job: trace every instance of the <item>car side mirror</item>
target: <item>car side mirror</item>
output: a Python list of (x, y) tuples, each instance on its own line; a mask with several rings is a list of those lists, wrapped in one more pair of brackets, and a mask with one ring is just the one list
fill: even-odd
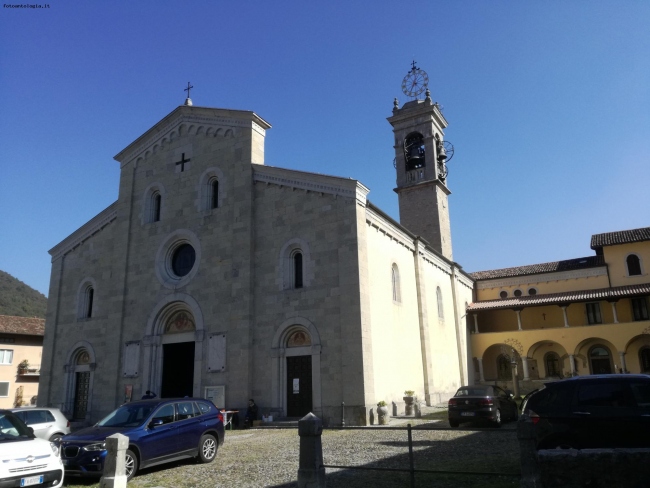
[(149, 427), (152, 428), (154, 428), (163, 425), (163, 420), (161, 419), (154, 419), (149, 423)]

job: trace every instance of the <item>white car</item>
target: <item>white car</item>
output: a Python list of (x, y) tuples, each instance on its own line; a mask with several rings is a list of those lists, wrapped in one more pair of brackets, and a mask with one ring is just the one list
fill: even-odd
[(54, 443), (35, 437), (32, 429), (24, 424), (21, 420), (8, 410), (0, 410), (0, 486), (7, 487), (25, 487), (29, 486), (59, 488), (63, 486), (64, 468), (61, 459), (59, 446)]
[(8, 409), (12, 412), (29, 427), (33, 428), (35, 436), (56, 443), (61, 437), (70, 433), (70, 422), (58, 408), (40, 407), (25, 407), (21, 408), (16, 408)]

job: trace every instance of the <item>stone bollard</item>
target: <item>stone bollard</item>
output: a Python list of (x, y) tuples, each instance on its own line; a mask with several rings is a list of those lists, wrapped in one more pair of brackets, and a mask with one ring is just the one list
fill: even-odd
[(415, 414), (415, 418), (421, 418), (421, 408), (419, 402), (415, 402), (414, 407)]
[(536, 447), (536, 442), (534, 426), (527, 415), (522, 415), (517, 424), (517, 436), (520, 448), (521, 476), (520, 488), (537, 488), (542, 487), (540, 469)]
[(298, 431), (300, 438), (300, 448), (298, 478), (298, 488), (323, 488), (326, 486), (325, 471), (323, 464), (321, 435), (322, 433), (322, 421), (312, 413), (309, 413), (298, 422)]
[(125, 453), (129, 444), (129, 438), (121, 434), (117, 433), (106, 438), (106, 443), (107, 455), (104, 464), (104, 468), (103, 475), (100, 481), (100, 488), (126, 488), (127, 484), (127, 479), (125, 465)]

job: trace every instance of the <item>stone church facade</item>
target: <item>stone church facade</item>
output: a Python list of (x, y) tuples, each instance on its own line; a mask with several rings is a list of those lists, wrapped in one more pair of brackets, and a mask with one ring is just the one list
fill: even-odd
[(343, 402), (346, 425), (368, 425), (378, 401), (394, 402), (400, 410), (405, 390), (412, 390), (429, 405), (444, 401), (461, 385), (473, 382), (474, 367), (468, 368), (469, 331), (464, 311), (472, 301), (473, 281), (452, 259), (443, 131), (447, 124), (437, 105), (428, 98), (395, 107), (389, 120), (394, 130), (400, 225), (368, 200), (369, 189), (357, 180), (264, 166), (264, 137), (270, 125), (255, 113), (184, 105), (175, 109), (115, 157), (121, 168), (118, 200), (52, 249), (52, 268), (38, 403), (59, 406), (74, 419), (93, 423), (125, 401), (140, 398), (146, 389), (167, 397), (191, 395), (212, 398), (218, 406), (242, 410), (252, 396), (263, 412), (296, 418), (312, 411), (330, 425), (340, 424)]

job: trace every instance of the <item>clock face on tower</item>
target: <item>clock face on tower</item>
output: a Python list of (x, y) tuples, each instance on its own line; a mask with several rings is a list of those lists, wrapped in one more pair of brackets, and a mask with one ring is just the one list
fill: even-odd
[(413, 62), (413, 67), (404, 78), (402, 84), (402, 90), (407, 96), (416, 97), (420, 94), (427, 88), (429, 79), (427, 74), (425, 71), (415, 67), (415, 62)]

